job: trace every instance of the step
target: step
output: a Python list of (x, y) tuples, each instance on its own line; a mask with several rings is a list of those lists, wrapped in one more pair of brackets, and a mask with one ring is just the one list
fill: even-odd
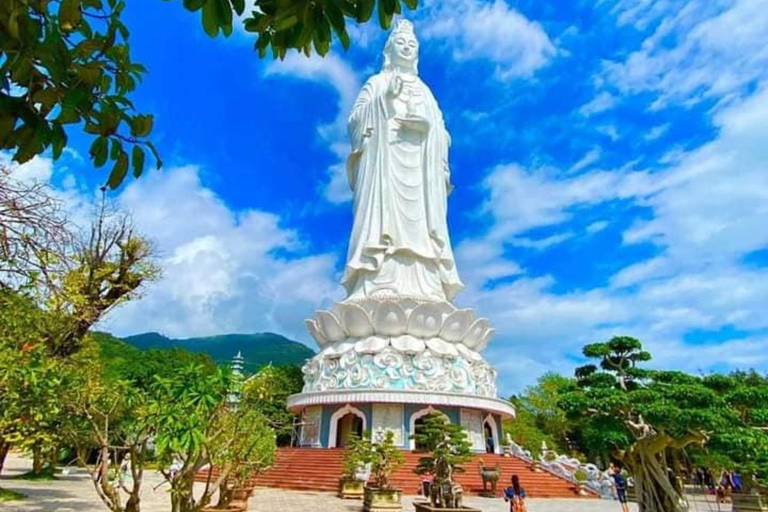
[[(338, 488), (338, 481), (342, 475), (344, 449), (279, 448), (273, 467), (254, 477), (257, 486), (299, 490), (335, 492)], [(545, 472), (536, 472), (530, 463), (518, 458), (495, 455), (474, 456), (470, 462), (464, 465), (466, 472), (456, 475), (456, 479), (468, 494), (477, 494), (483, 490), (482, 479), (477, 471), (478, 461), (482, 458), (486, 466), (498, 465), (502, 473), (497, 489), (498, 495), (507, 484), (512, 474), (518, 474), (529, 496), (552, 498), (572, 498), (579, 497), (578, 488), (571, 482), (561, 477)], [(404, 451), (405, 462), (392, 476), (392, 484), (401, 489), (408, 495), (417, 493), (421, 484), (421, 477), (415, 474), (414, 470), (422, 454)], [(197, 474), (198, 481), (207, 479), (207, 470)], [(219, 474), (215, 467), (212, 471), (214, 477)]]

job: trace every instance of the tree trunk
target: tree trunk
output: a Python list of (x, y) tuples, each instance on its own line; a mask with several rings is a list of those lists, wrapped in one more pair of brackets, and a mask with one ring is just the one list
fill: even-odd
[(639, 512), (686, 512), (688, 508), (687, 501), (675, 488), (670, 481), (667, 469), (667, 461), (663, 451), (656, 451), (649, 446), (651, 439), (638, 440), (625, 454), (623, 460), (634, 481), (634, 485)]
[(78, 467), (84, 467), (87, 465), (87, 461), (89, 450), (88, 446), (78, 446), (76, 449), (77, 463)]
[(42, 446), (40, 441), (35, 441), (32, 448), (33, 456), (33, 472), (35, 475), (39, 475), (42, 473), (43, 465), (43, 461)]
[(59, 452), (58, 448), (54, 447), (52, 447), (48, 455), (48, 460), (50, 467), (51, 472), (53, 473), (58, 463), (58, 458)]
[(3, 441), (5, 440), (0, 439), (0, 474), (2, 474), (3, 466), (4, 468), (4, 463), (9, 452), (11, 445), (10, 443)]

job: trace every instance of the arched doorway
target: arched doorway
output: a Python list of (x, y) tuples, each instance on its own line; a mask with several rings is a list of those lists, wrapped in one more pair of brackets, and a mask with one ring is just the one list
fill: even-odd
[(357, 437), (362, 437), (364, 431), (363, 424), (363, 419), (351, 412), (346, 414), (338, 420), (337, 426), (336, 445), (338, 447), (346, 447), (351, 436), (353, 434), (357, 435)]
[(485, 449), (486, 453), (498, 453), (498, 447), (499, 439), (497, 425), (495, 420), (492, 415), (488, 414), (483, 422), (483, 433), (485, 444)]
[(358, 409), (348, 404), (344, 407), (338, 410), (332, 415), (330, 423), (330, 430), (328, 440), (328, 447), (330, 448), (346, 446), (351, 435), (355, 433), (361, 438), (367, 426), (367, 421), (364, 413)]
[(491, 428), (488, 422), (484, 422), (483, 428), (485, 441), (486, 453), (495, 453), (495, 445)]

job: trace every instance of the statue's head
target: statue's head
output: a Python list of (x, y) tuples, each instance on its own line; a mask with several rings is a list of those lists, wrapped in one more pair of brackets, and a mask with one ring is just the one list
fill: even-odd
[(384, 70), (392, 70), (396, 68), (404, 69), (417, 75), (418, 54), (419, 44), (414, 32), (413, 24), (409, 21), (404, 19), (397, 19), (395, 26), (388, 38), (384, 50)]

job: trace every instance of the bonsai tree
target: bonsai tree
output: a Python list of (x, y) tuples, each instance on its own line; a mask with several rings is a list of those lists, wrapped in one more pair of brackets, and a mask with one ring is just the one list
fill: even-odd
[(363, 473), (368, 474), (373, 455), (373, 448), (370, 439), (370, 432), (365, 432), (362, 438), (355, 433), (351, 434), (348, 440), (343, 462), (343, 475), (346, 480), (351, 481), (367, 481), (368, 477), (362, 478)]
[(674, 470), (683, 450), (706, 442), (710, 432), (718, 432), (733, 424), (735, 415), (726, 402), (700, 377), (679, 372), (644, 369), (638, 364), (651, 359), (651, 355), (643, 349), (639, 340), (621, 335), (606, 342), (587, 345), (583, 351), (586, 357), (598, 360), (599, 365), (591, 364), (576, 369), (577, 384), (564, 394), (561, 404), (570, 419), (578, 424), (582, 444), (593, 456), (602, 454), (620, 462), (633, 477), (640, 512), (682, 512), (688, 507), (680, 491), (669, 479), (668, 468)]
[(375, 485), (379, 489), (391, 489), (390, 479), (395, 470), (405, 462), (404, 456), (399, 448), (394, 444), (394, 432), (387, 430), (383, 434), (379, 434), (377, 442), (373, 443), (371, 457), (371, 467)]
[(415, 472), (420, 475), (433, 475), (433, 480), (430, 492), (430, 501), (433, 508), (459, 508), (461, 499), (461, 486), (453, 480), (454, 473), (463, 472), (462, 464), (467, 463), (471, 458), (471, 445), (463, 428), (459, 425), (451, 424), (445, 416), (439, 413), (432, 413), (424, 417), (423, 426), (411, 436), (419, 445), (424, 447), (427, 453), (419, 459)]

